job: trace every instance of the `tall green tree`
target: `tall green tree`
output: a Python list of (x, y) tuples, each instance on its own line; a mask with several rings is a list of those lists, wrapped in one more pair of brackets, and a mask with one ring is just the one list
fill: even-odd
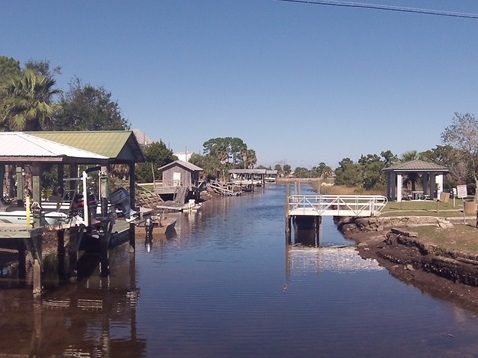
[(235, 137), (225, 137), (223, 138), (216, 138), (210, 139), (203, 144), (203, 154), (208, 155), (219, 155), (222, 157), (221, 161), (227, 161), (224, 163), (229, 163), (234, 167), (240, 161), (242, 161), (241, 154), (242, 151), (247, 150), (247, 146), (242, 139)]
[(55, 86), (55, 80), (36, 73), (33, 69), (26, 69), (21, 75), (13, 80), (6, 88), (4, 94), (4, 116), (2, 119), (1, 124), (4, 130), (13, 131), (26, 131), (47, 130), (52, 128), (54, 111), (59, 107), (53, 103), (53, 97), (60, 92)]
[(335, 171), (336, 177), (335, 182), (337, 185), (356, 186), (362, 186), (362, 178), (360, 165), (356, 164), (349, 158), (345, 158), (340, 161), (338, 166)]
[(292, 171), (291, 166), (288, 164), (284, 164), (283, 167), (283, 173), (286, 177), (290, 175)]
[(95, 87), (91, 85), (83, 85), (77, 77), (70, 84), (69, 90), (61, 96), (60, 100), (61, 110), (56, 114), (55, 130), (93, 131), (100, 130), (124, 130), (130, 127), (128, 121), (122, 116), (120, 108), (117, 102), (112, 100), (112, 94), (102, 87)]
[(158, 168), (177, 160), (177, 157), (173, 154), (172, 150), (167, 147), (163, 141), (154, 142), (146, 147), (143, 152), (144, 153), (145, 161), (144, 163), (139, 163), (136, 168), (136, 180), (140, 182), (153, 182), (153, 175), (155, 179), (159, 179), (160, 175)]
[(461, 155), (462, 159), (466, 162), (469, 173), (473, 178), (474, 184), (471, 189), (474, 190), (475, 195), (474, 199), (478, 202), (478, 190), (475, 189), (478, 187), (478, 121), (473, 114), (468, 113), (464, 114), (459, 113), (455, 113), (452, 119), (452, 124), (445, 128), (441, 135), (441, 138), (444, 144), (449, 145), (458, 150)]
[(7, 87), (11, 85), (15, 78), (19, 77), (21, 73), (20, 62), (10, 57), (0, 56), (0, 131), (8, 130), (6, 119), (7, 115), (6, 106), (5, 102), (7, 93), (6, 92)]
[(310, 172), (307, 168), (303, 167), (296, 167), (294, 171), (294, 176), (297, 178), (309, 178), (310, 176)]
[(21, 70), (19, 61), (18, 61), (13, 58), (5, 56), (0, 56), (0, 88), (4, 88), (11, 83), (10, 82), (21, 74)]
[(384, 186), (384, 179), (382, 171), (383, 167), (384, 169), (385, 163), (378, 155), (374, 154), (369, 154), (365, 156), (362, 155), (358, 162), (360, 166), (361, 173), (362, 179), (362, 187), (367, 190), (381, 188)]
[(384, 158), (385, 163), (385, 167), (389, 167), (399, 161), (398, 160), (397, 156), (393, 154), (390, 150), (385, 150), (387, 151), (382, 151), (380, 155)]
[(247, 149), (246, 154), (246, 168), (252, 169), (255, 165), (257, 162), (256, 152), (252, 149)]
[(333, 172), (332, 169), (323, 162), (322, 162), (316, 167), (314, 167), (312, 168), (313, 176), (318, 178), (327, 179), (331, 177), (332, 177)]
[(189, 162), (203, 169), (202, 175), (208, 179), (208, 180), (217, 178), (217, 172), (220, 171), (221, 164), (219, 163), (218, 159), (211, 155), (203, 155), (195, 153), (191, 155)]

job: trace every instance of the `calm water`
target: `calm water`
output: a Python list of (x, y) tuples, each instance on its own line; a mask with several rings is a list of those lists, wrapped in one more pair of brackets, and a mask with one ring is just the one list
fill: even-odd
[[(342, 238), (330, 219), (324, 219), (320, 234), (320, 248), (303, 248), (299, 245), (287, 246), (284, 231), (285, 188), (271, 185), (265, 191), (239, 197), (223, 198), (205, 203), (201, 212), (178, 216), (175, 236), (168, 239), (157, 237), (150, 244), (137, 237), (135, 255), (129, 254), (127, 244), (115, 249), (111, 258), (111, 277), (100, 279), (96, 273), (80, 285), (72, 285), (49, 292), (41, 306), (32, 305), (26, 290), (0, 290), (0, 321), (3, 337), (0, 341), (0, 354), (25, 354), (30, 356), (115, 357), (365, 357), (478, 357), (478, 320), (475, 314), (429, 296), (395, 279), (372, 261), (364, 261), (356, 254), (352, 243)], [(295, 243), (308, 234), (301, 233), (300, 237), (292, 237)]]

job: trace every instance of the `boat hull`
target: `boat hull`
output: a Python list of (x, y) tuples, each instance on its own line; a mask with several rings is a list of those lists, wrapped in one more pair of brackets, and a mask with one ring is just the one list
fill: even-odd
[[(27, 218), (26, 211), (16, 210), (17, 211), (0, 212), (0, 222), (6, 223), (27, 225)], [(42, 213), (42, 217), (46, 225), (53, 226), (62, 224), (67, 221), (68, 217), (65, 213), (59, 212), (49, 212), (45, 213)]]

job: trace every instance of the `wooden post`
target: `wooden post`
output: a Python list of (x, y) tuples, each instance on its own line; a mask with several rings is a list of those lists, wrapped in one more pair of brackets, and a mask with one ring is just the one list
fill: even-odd
[(289, 186), (287, 183), (286, 188), (286, 192), (285, 215), (285, 229), (287, 235), (290, 231), (289, 212), (289, 194), (290, 196), (289, 190)]
[(22, 171), (22, 167), (20, 166), (16, 166), (16, 189), (17, 205), (19, 206), (23, 206), (23, 197), (24, 187)]
[(135, 225), (134, 223), (130, 223), (129, 230), (129, 240), (130, 252), (135, 252)]
[(320, 229), (322, 222), (322, 217), (320, 216), (316, 216), (315, 219), (315, 231), (316, 243), (316, 247), (320, 246)]
[(109, 275), (109, 235), (106, 233), (100, 236), (100, 274), (103, 278), (104, 277)]
[(39, 163), (33, 163), (31, 167), (32, 169), (32, 183), (33, 201), (38, 202), (41, 206), (41, 193), (40, 176), (40, 172), (41, 172)]
[(101, 215), (102, 217), (106, 217), (108, 213), (108, 209), (107, 205), (109, 193), (108, 190), (108, 178), (107, 167), (102, 165), (101, 170), (99, 177), (99, 194), (101, 206)]
[(26, 251), (27, 253), (26, 246), (26, 240), (24, 244), (24, 242), (18, 244), (18, 277), (22, 287), (24, 287), (23, 285), (25, 284), (27, 276), (26, 257)]
[(38, 298), (41, 297), (42, 290), (41, 277), (41, 266), (38, 259), (34, 259), (33, 268), (33, 294), (34, 298)]
[(3, 196), (4, 190), (3, 192), (4, 185), (5, 167), (5, 165), (4, 164), (0, 164), (0, 200), (3, 200)]
[(69, 263), (68, 274), (70, 282), (76, 282), (78, 277), (77, 267), (78, 257), (78, 245), (79, 227), (73, 227), (69, 229), (69, 242), (68, 247)]
[(130, 163), (129, 166), (129, 181), (130, 199), (130, 203), (131, 209), (136, 210), (135, 195), (135, 163)]
[(58, 230), (57, 233), (57, 247), (58, 269), (58, 273), (60, 280), (64, 279), (65, 275), (65, 243), (64, 239), (65, 231), (64, 229), (62, 230)]
[(56, 193), (61, 196), (64, 191), (64, 183), (63, 179), (64, 175), (64, 165), (62, 164), (58, 164), (57, 169), (57, 188), (61, 188), (61, 192)]

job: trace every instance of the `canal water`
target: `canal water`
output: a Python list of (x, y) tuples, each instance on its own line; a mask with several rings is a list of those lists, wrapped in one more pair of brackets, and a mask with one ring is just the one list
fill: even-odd
[(111, 252), (111, 275), (107, 278), (99, 278), (97, 261), (89, 267), (93, 275), (76, 285), (68, 285), (48, 290), (41, 304), (31, 304), (29, 289), (0, 289), (0, 325), (3, 337), (0, 341), (0, 354), (21, 354), (40, 357), (375, 357), (478, 357), (478, 320), (476, 314), (430, 296), (395, 279), (374, 261), (361, 259), (355, 251), (353, 242), (344, 239), (330, 219), (324, 219), (319, 234), (319, 247), (300, 245), (314, 241), (314, 234), (303, 232), (292, 236), (292, 244), (287, 244), (284, 232), (285, 222), (285, 187), (271, 184), (266, 189), (238, 197), (219, 198), (206, 202), (198, 212), (179, 214), (175, 232), (171, 237), (136, 238), (136, 254), (131, 254), (126, 243)]

